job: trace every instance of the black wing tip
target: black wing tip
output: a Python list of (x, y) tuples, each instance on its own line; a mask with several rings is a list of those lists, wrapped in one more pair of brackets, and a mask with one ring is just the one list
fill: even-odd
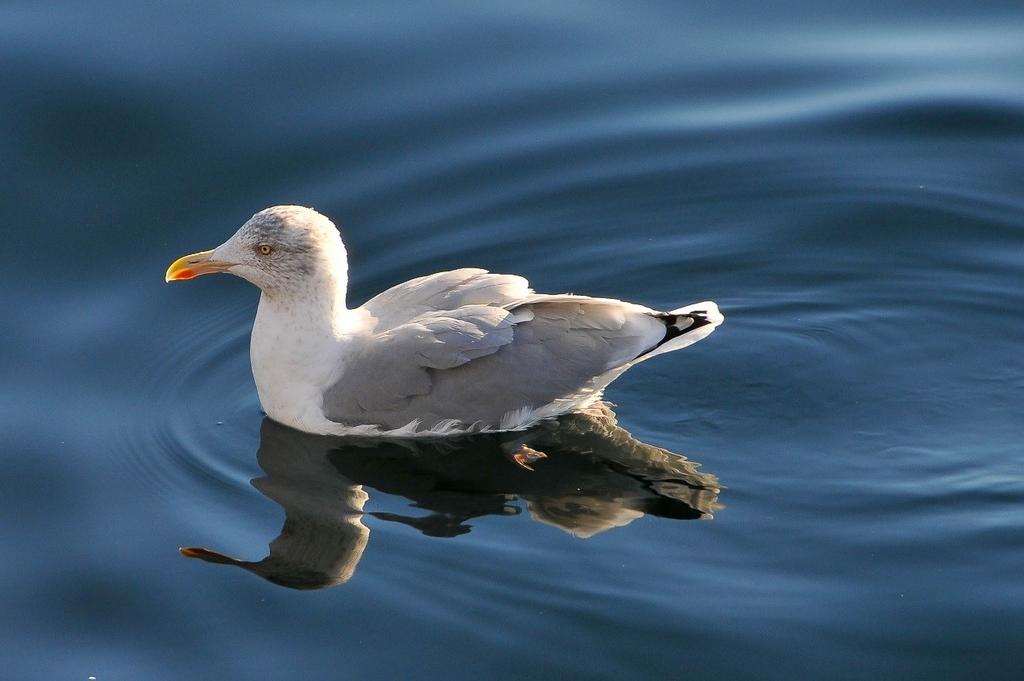
[(665, 335), (656, 347), (660, 346), (676, 338), (713, 323), (706, 311), (697, 310), (684, 313), (664, 313), (657, 315), (667, 327)]

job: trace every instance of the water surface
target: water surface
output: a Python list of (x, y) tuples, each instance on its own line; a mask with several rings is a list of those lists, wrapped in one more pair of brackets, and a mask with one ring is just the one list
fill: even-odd
[[(1018, 3), (865, 5), (616, 3), (373, 4), (189, 4), (161, 8), (111, 1), (87, 3), (7, 3), (0, 11), (0, 210), (5, 268), (0, 343), (0, 486), (6, 553), (0, 564), (0, 662), (11, 678), (535, 678), (906, 679), (1017, 678), (1024, 639), (1022, 429), (1024, 413), (1024, 16)], [(728, 322), (705, 342), (633, 369), (608, 390), (615, 416), (575, 417), (529, 434), (548, 456), (526, 472), (508, 461), (503, 437), (413, 446), (305, 438), (263, 419), (249, 372), (247, 344), (257, 291), (230, 276), (165, 287), (161, 275), (172, 258), (219, 243), (256, 210), (279, 202), (312, 205), (338, 220), (351, 255), (351, 304), (412, 276), (465, 265), (524, 274), (538, 290), (618, 297), (665, 309), (714, 298)], [(181, 557), (183, 545), (233, 557), (244, 569)]]

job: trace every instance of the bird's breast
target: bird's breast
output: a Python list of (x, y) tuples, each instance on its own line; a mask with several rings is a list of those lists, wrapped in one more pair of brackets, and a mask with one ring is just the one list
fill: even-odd
[(342, 344), (329, 329), (319, 328), (314, 324), (304, 323), (305, 315), (282, 314), (261, 302), (251, 336), (250, 355), (253, 375), (261, 405), (268, 416), (286, 425), (310, 432), (329, 432), (329, 424), (323, 414), (323, 395), (327, 387), (336, 381), (342, 365)]

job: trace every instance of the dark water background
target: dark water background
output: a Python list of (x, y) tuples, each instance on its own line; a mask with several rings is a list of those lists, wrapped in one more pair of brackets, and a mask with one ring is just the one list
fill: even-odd
[[(1024, 316), (1024, 10), (1019, 3), (711, 3), (264, 3), (6, 2), (0, 8), (0, 252), (3, 262), (0, 349), (0, 676), (13, 679), (342, 679), (347, 678), (1018, 679), (1024, 646)], [(619, 297), (666, 309), (707, 297), (720, 303), (728, 322), (704, 343), (635, 368), (609, 390), (623, 433), (539, 432), (549, 455), (532, 475), (509, 464), (495, 441), (422, 448), (355, 446), (308, 439), (263, 422), (249, 372), (247, 342), (257, 291), (229, 276), (167, 287), (161, 277), (171, 258), (218, 244), (258, 208), (283, 202), (313, 205), (340, 222), (351, 255), (353, 303), (408, 277), (465, 264), (527, 275), (537, 289)], [(239, 569), (180, 557), (178, 546), (202, 546), (258, 562), (285, 527), (272, 555), (251, 570), (306, 585), (349, 582), (313, 591), (283, 587)]]

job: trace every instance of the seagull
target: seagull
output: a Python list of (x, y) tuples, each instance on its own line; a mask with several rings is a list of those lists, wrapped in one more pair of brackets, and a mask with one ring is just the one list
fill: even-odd
[(317, 434), (409, 437), (524, 430), (543, 420), (586, 409), (599, 402), (607, 385), (634, 365), (658, 355), (684, 348), (706, 337), (725, 320), (714, 301), (701, 302), (666, 312), (619, 300), (571, 294), (538, 294), (523, 277), (468, 267), (419, 277), (385, 290), (357, 308), (347, 307), (348, 263), (340, 233), (331, 220), (312, 209), (299, 206), (274, 206), (258, 212), (221, 246), (174, 260), (164, 275), (167, 282), (191, 279), (208, 273), (227, 272), (247, 280), (262, 290), (249, 345), (251, 366), (261, 406), (269, 418), (297, 430)]

